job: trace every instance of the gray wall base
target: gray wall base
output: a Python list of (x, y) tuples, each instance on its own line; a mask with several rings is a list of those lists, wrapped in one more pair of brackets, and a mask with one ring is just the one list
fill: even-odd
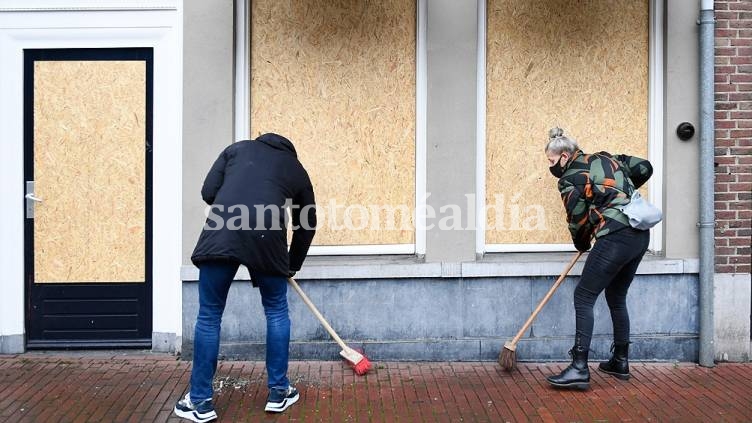
[[(512, 338), (553, 283), (555, 277), (500, 277), (496, 278), (441, 278), (299, 281), (303, 289), (350, 347), (362, 347), (368, 356), (376, 360), (435, 360), (439, 361), (496, 360), (504, 342)], [(698, 283), (696, 274), (665, 274), (661, 275), (637, 275), (628, 296), (633, 343), (629, 357), (638, 360), (696, 361), (698, 357)], [(266, 326), (259, 293), (246, 280), (232, 284), (223, 320), (221, 354), (228, 359), (263, 359)], [(536, 361), (565, 359), (574, 339), (575, 322), (572, 298), (577, 278), (568, 278), (548, 303), (518, 346), (518, 359)], [(291, 359), (337, 359), (339, 348), (294, 292), (290, 289), (288, 296), (292, 330)], [(183, 357), (189, 359), (192, 355), (193, 334), (198, 305), (197, 282), (183, 282)], [(605, 358), (609, 352), (612, 328), (609, 311), (602, 296), (596, 304), (593, 349), (593, 359)]]
[(0, 336), (0, 354), (16, 354), (25, 352), (25, 348), (24, 335), (8, 335)]
[(752, 331), (750, 327), (750, 322), (752, 298), (752, 282), (750, 274), (714, 274), (714, 324), (715, 361), (722, 361), (745, 362), (752, 360), (751, 344), (747, 339)]
[[(361, 350), (373, 361), (496, 361), (507, 339), (473, 339), (468, 340), (398, 341), (364, 342), (348, 343), (349, 346)], [(687, 362), (696, 361), (698, 356), (698, 336), (662, 336), (660, 337), (633, 337), (630, 352), (630, 361), (672, 361)], [(517, 350), (517, 360), (521, 362), (528, 361), (569, 361), (567, 352), (572, 346), (572, 339), (536, 339), (520, 341)], [(333, 342), (290, 342), (290, 360), (339, 360), (339, 346)], [(247, 343), (221, 343), (220, 348), (220, 358), (226, 360), (265, 360), (265, 344), (261, 342), (249, 342)], [(593, 340), (590, 361), (607, 360), (610, 356), (611, 338), (597, 338)], [(182, 358), (186, 360), (192, 360), (193, 343), (184, 343)]]

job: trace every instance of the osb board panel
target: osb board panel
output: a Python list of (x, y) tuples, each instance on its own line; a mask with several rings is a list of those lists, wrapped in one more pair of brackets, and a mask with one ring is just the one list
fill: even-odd
[[(253, 138), (265, 132), (275, 132), (290, 138), (311, 177), (316, 194), (320, 223), (314, 245), (393, 244), (414, 243), (413, 219), (415, 184), (415, 75), (416, 1), (257, 0), (252, 2), (251, 129)], [(384, 211), (384, 206), (399, 209), (393, 229), (389, 229), (389, 213)]]
[(138, 61), (37, 61), (34, 70), (34, 170), (37, 196), (44, 201), (36, 204), (34, 230), (35, 281), (39, 283), (56, 282), (143, 282), (145, 274), (145, 63)]
[(497, 206), (487, 213), (486, 243), (493, 244), (571, 243), (556, 179), (550, 175), (544, 150), (549, 127), (560, 126), (587, 152), (605, 151), (647, 157), (648, 85), (648, 1), (620, 0), (583, 0), (576, 2), (565, 0), (489, 0), (487, 10), (487, 176), (487, 204)]

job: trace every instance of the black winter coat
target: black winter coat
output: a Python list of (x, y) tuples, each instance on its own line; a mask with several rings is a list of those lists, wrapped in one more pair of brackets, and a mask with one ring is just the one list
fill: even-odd
[[(293, 144), (287, 139), (278, 134), (263, 134), (254, 141), (241, 141), (228, 146), (215, 162), (206, 177), (201, 192), (204, 201), (213, 207), (190, 259), (198, 266), (204, 261), (213, 260), (236, 261), (246, 266), (252, 274), (256, 271), (274, 275), (286, 275), (300, 269), (306, 256), (315, 232), (316, 220), (314, 192), (308, 174), (298, 160)], [(291, 208), (293, 231), (292, 243), (288, 254), (284, 208), (286, 201)]]

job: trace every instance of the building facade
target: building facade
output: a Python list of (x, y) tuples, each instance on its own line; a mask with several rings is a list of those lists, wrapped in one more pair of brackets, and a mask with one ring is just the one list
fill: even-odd
[[(233, 142), (273, 131), (291, 138), (312, 178), (321, 222), (308, 258), (297, 279), (342, 337), (377, 360), (494, 360), (574, 254), (554, 180), (548, 173), (543, 148), (549, 126), (560, 126), (587, 151), (609, 151), (649, 158), (655, 170), (644, 194), (664, 210), (664, 221), (651, 230), (651, 246), (630, 290), (634, 358), (642, 360), (750, 360), (750, 232), (752, 215), (750, 3), (741, 1), (696, 2), (690, 8), (685, 1), (469, 1), (427, 0), (370, 2), (180, 1), (69, 1), (67, 7), (43, 0), (0, 4), (0, 65), (3, 197), (2, 240), (3, 296), (0, 300), (0, 353), (49, 348), (136, 347), (190, 354), (196, 313), (198, 272), (189, 259), (206, 214), (199, 192), (205, 174), (222, 149)], [(259, 297), (243, 268), (232, 286), (222, 329), (222, 354), (229, 358), (263, 358), (265, 325)], [(521, 360), (564, 359), (574, 334), (573, 294), (579, 263), (518, 345)], [(292, 358), (335, 358), (338, 348), (291, 291)], [(604, 300), (597, 303), (593, 355), (607, 356), (612, 325)], [(709, 55), (702, 47), (703, 29), (715, 40)], [(711, 197), (701, 191), (704, 182), (713, 180)], [(712, 158), (714, 177), (701, 169)], [(709, 92), (703, 66), (711, 65)], [(709, 206), (715, 221), (702, 217)], [(700, 235), (714, 230), (709, 243)]]

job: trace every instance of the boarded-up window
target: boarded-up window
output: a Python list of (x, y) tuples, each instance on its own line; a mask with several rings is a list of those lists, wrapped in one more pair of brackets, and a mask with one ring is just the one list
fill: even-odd
[(292, 140), (313, 181), (320, 216), (319, 229), (313, 245), (413, 244), (415, 235), (412, 220), (415, 192), (415, 87), (416, 5), (414, 1), (395, 0), (360, 2), (321, 0), (253, 0), (252, 5), (251, 54), (251, 131), (253, 138), (264, 132), (276, 132)]
[(549, 127), (560, 126), (587, 152), (607, 151), (646, 157), (648, 142), (648, 68), (649, 2), (645, 0), (586, 0), (575, 2), (564, 0), (489, 0), (487, 6), (487, 150), (486, 199), (488, 206), (486, 244), (554, 244), (572, 242), (565, 225), (565, 215), (554, 177), (549, 174), (544, 149)]
[(94, 61), (76, 60), (51, 61), (39, 60), (34, 63), (34, 166), (35, 194), (44, 200), (43, 206), (36, 207), (34, 225), (34, 280), (38, 283), (105, 282), (143, 282), (146, 276), (145, 255), (146, 232), (144, 203), (146, 196), (145, 144), (146, 106), (146, 64), (142, 61), (98, 60)]

